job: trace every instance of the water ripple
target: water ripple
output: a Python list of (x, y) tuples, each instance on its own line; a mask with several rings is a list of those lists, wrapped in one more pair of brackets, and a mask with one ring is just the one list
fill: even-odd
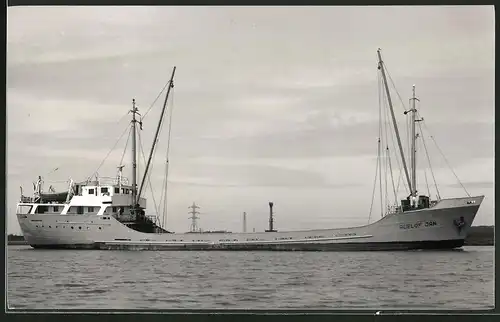
[(436, 308), (465, 309), (492, 308), (494, 283), (493, 247), (469, 247), (459, 252), (359, 252), (353, 253), (303, 252), (288, 253), (264, 252), (184, 252), (36, 251), (24, 246), (9, 246), (7, 272), (7, 301), (9, 308), (26, 309), (50, 308), (55, 309), (169, 309), (176, 308), (199, 309), (242, 309), (303, 308), (311, 309), (362, 308)]

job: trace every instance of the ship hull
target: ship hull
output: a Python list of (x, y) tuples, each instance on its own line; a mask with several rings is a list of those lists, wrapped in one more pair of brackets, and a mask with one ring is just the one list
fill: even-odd
[(132, 243), (126, 244), (110, 244), (99, 242), (88, 244), (36, 244), (30, 245), (36, 249), (62, 249), (127, 250), (174, 251), (279, 251), (334, 251), (338, 252), (345, 251), (397, 251), (420, 250), (446, 250), (459, 248), (464, 245), (464, 239), (456, 239), (452, 240), (421, 241), (407, 242), (395, 242), (339, 243), (328, 243), (318, 244), (308, 243), (289, 245), (285, 244), (267, 245), (224, 245), (222, 246), (206, 245), (201, 246), (197, 245), (166, 245), (144, 244), (136, 244)]
[[(431, 208), (387, 215), (373, 224), (357, 227), (279, 232), (187, 234), (175, 234), (169, 233), (157, 234), (134, 231), (112, 217), (89, 215), (18, 214), (18, 219), (25, 238), (32, 247), (38, 249), (90, 249), (113, 250), (176, 250), (271, 251), (385, 251), (431, 249), (452, 249), (462, 247), (468, 231), (473, 222), (484, 196), (477, 197), (443, 199)], [(463, 220), (462, 225), (457, 225), (458, 220)]]

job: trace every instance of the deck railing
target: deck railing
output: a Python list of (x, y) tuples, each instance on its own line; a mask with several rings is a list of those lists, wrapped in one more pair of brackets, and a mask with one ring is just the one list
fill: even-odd
[(401, 207), (396, 205), (389, 205), (387, 210), (387, 214), (393, 214), (400, 213), (401, 211)]
[[(119, 185), (120, 183), (118, 178), (116, 177), (98, 177), (98, 181), (100, 185)], [(124, 177), (122, 177), (121, 180), (121, 184), (124, 185), (129, 185), (129, 181), (128, 178)]]

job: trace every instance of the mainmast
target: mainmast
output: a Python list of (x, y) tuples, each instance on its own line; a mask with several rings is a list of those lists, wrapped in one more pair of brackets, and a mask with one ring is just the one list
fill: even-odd
[(379, 48), (377, 52), (379, 60), (379, 65), (378, 67), (381, 71), (386, 92), (389, 105), (395, 132), (398, 144), (405, 173), (409, 188), (412, 193), (413, 191), (413, 187), (412, 182), (410, 179), (406, 162), (399, 132), (394, 112), (392, 102), (388, 85), (385, 73), (384, 65), (381, 56), (381, 52), (380, 54), (381, 49)]
[(136, 136), (136, 114), (139, 114), (135, 103), (135, 99), (132, 100), (132, 106), (133, 104), (132, 110), (129, 112), (132, 112), (132, 197), (133, 205), (134, 207), (137, 202), (137, 165)]
[(421, 121), (416, 119), (416, 112), (417, 114), (416, 106), (416, 102), (418, 99), (415, 94), (415, 85), (413, 85), (413, 95), (411, 99), (412, 103), (412, 107), (409, 111), (405, 111), (404, 114), (411, 112), (410, 122), (411, 132), (411, 173), (411, 180), (412, 184), (411, 195), (413, 197), (413, 203), (415, 203), (415, 199), (414, 199), (417, 195), (416, 182), (416, 167), (417, 169), (416, 162), (416, 140), (418, 136), (416, 133), (416, 122)]
[(156, 131), (155, 135), (150, 152), (146, 167), (145, 168), (144, 173), (138, 193), (136, 196), (136, 205), (138, 202), (145, 184), (145, 182), (151, 162), (155, 147), (158, 140), (159, 131), (160, 131), (164, 116), (169, 95), (171, 90), (174, 87), (173, 80), (175, 74), (176, 68), (174, 65), (170, 80), (163, 107)]

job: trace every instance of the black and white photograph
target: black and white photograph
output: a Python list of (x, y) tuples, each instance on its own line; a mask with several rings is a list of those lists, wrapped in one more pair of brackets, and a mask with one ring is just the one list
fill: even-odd
[(296, 310), (484, 310), (494, 308), (494, 282), (495, 14), (493, 6), (15, 6), (7, 8), (6, 147), (6, 306), (11, 311), (56, 310)]

